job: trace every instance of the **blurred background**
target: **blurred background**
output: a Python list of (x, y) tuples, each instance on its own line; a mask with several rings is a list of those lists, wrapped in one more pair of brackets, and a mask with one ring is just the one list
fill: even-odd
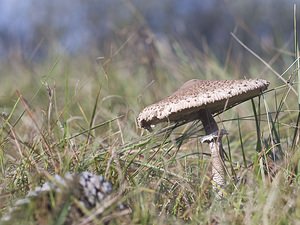
[(87, 1), (77, 0), (0, 0), (0, 59), (3, 63), (9, 60), (23, 60), (27, 62), (41, 62), (56, 51), (72, 56), (85, 53), (94, 56), (108, 56), (115, 45), (119, 46), (127, 42), (125, 48), (133, 48), (137, 51), (142, 49), (136, 48), (138, 44), (148, 45), (146, 50), (149, 54), (157, 48), (158, 42), (170, 45), (172, 50), (174, 42), (178, 42), (182, 45), (201, 50), (209, 49), (221, 62), (225, 62), (229, 47), (233, 44), (232, 55), (236, 58), (241, 57), (241, 50), (236, 42), (230, 44), (233, 38), (229, 33), (234, 32), (238, 38), (259, 54), (266, 57), (271, 57), (279, 51), (294, 51), (293, 5), (299, 1), (275, 0), (230, 1), (208, 0), (167, 0), (163, 1), (157, 0), (91, 0)]
[[(34, 88), (39, 89), (41, 82), (56, 85), (58, 92), (62, 77), (68, 77), (71, 88), (83, 81), (91, 96), (95, 93), (94, 89), (106, 82), (107, 94), (116, 94), (142, 97), (145, 88), (156, 82), (148, 94), (151, 98), (139, 103), (144, 105), (166, 94), (190, 78), (215, 79), (230, 79), (248, 77), (261, 77), (282, 84), (274, 72), (281, 74), (295, 61), (294, 10), (300, 1), (274, 0), (231, 1), (207, 0), (150, 0), (51, 0), (0, 0), (0, 75), (1, 79), (0, 98), (1, 105), (7, 105), (11, 96), (15, 96), (15, 90), (20, 90), (24, 93), (31, 93)], [(132, 93), (122, 92), (122, 82), (131, 82), (132, 87), (140, 88)], [(253, 51), (272, 67), (274, 71), (267, 68), (265, 64), (248, 50)], [(157, 91), (162, 85), (165, 90), (161, 93)], [(284, 79), (294, 72), (290, 71)], [(296, 24), (300, 24), (298, 15)], [(166, 81), (171, 85), (165, 86)], [(116, 82), (121, 85), (116, 87)], [(67, 88), (63, 86), (63, 91)]]

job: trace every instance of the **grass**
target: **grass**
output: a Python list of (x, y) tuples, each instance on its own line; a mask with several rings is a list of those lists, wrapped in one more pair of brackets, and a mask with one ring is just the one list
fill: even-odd
[[(132, 54), (132, 49), (117, 50), (113, 57), (98, 60), (88, 57), (71, 58), (63, 56), (49, 59), (41, 64), (27, 66), (22, 63), (15, 63), (11, 66), (3, 66), (1, 70), (5, 80), (0, 85), (1, 103), (2, 111), (0, 137), (0, 213), (5, 213), (10, 205), (29, 191), (56, 173), (88, 171), (103, 175), (113, 183), (116, 191), (126, 189), (121, 200), (126, 202), (132, 210), (129, 221), (123, 222), (129, 224), (298, 224), (300, 220), (299, 173), (299, 138), (297, 118), (299, 112), (297, 98), (291, 87), (296, 89), (298, 71), (298, 67), (293, 64), (294, 58), (289, 55), (280, 56), (286, 63), (282, 68), (290, 68), (284, 73), (275, 72), (290, 83), (286, 84), (279, 80), (273, 70), (265, 70), (265, 64), (248, 57), (247, 62), (253, 65), (246, 76), (264, 78), (271, 82), (269, 90), (261, 97), (241, 104), (217, 116), (218, 124), (229, 131), (229, 136), (224, 139), (224, 146), (228, 156), (227, 164), (229, 186), (226, 191), (228, 196), (222, 201), (216, 199), (211, 189), (209, 147), (199, 142), (199, 137), (204, 134), (200, 122), (175, 125), (170, 124), (158, 125), (152, 133), (139, 129), (135, 120), (140, 110), (145, 106), (169, 94), (187, 80), (192, 78), (207, 79), (236, 79), (242, 75), (238, 65), (229, 59), (226, 68), (209, 52), (201, 53), (176, 43), (173, 54), (160, 48), (155, 58), (155, 68), (150, 65), (137, 63), (129, 66), (128, 55)], [(264, 71), (263, 75), (257, 76), (258, 71)]]

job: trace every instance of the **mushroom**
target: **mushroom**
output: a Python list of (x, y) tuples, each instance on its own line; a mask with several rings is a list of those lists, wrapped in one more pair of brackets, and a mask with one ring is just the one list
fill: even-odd
[(151, 126), (163, 122), (173, 122), (201, 120), (206, 134), (201, 140), (202, 143), (208, 143), (211, 151), (212, 171), (212, 180), (214, 190), (217, 192), (217, 196), (222, 197), (224, 192), (223, 189), (226, 183), (225, 176), (224, 157), (222, 143), (222, 136), (228, 133), (223, 129), (219, 130), (218, 126), (213, 117), (214, 114), (219, 113), (238, 104), (261, 94), (268, 87), (269, 83), (268, 81), (261, 79), (222, 80), (202, 80), (194, 79), (188, 81), (170, 96), (160, 101), (149, 106), (142, 110), (137, 119), (138, 124), (141, 128), (145, 128), (151, 131)]

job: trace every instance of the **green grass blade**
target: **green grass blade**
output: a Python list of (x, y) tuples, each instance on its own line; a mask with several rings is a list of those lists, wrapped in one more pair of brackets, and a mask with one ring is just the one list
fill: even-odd
[[(257, 114), (256, 107), (253, 99), (251, 99), (252, 107), (254, 115), (256, 126), (257, 142), (256, 146), (256, 150), (257, 152), (261, 152), (262, 148), (261, 143), (261, 138), (260, 134), (261, 136), (260, 127), (260, 114)], [(259, 98), (259, 109), (260, 107), (260, 96)]]
[(243, 158), (244, 167), (247, 168), (247, 163), (245, 154), (244, 149), (244, 147), (242, 135), (240, 123), (240, 120), (238, 116), (238, 128), (240, 141), (242, 154)]

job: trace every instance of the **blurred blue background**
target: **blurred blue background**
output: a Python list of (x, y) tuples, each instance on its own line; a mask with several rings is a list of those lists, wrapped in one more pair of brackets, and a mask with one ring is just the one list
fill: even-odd
[[(0, 0), (0, 60), (6, 60), (13, 56), (21, 57), (26, 60), (35, 61), (40, 61), (46, 58), (54, 48), (68, 55), (88, 54), (97, 51), (99, 55), (108, 51), (111, 43), (124, 44), (131, 34), (137, 32), (142, 36), (145, 28), (156, 36), (170, 42), (175, 41), (187, 44), (194, 48), (202, 50), (207, 46), (219, 59), (224, 60), (229, 45), (232, 40), (230, 33), (235, 32), (240, 39), (260, 54), (272, 55), (277, 48), (286, 45), (288, 50), (293, 51), (293, 31), (293, 6), (300, 1), (278, 0), (256, 0), (246, 1), (242, 0), (230, 1), (208, 0), (167, 0), (163, 1), (157, 0), (87, 0)], [(300, 12), (300, 8), (298, 8), (298, 19)]]

